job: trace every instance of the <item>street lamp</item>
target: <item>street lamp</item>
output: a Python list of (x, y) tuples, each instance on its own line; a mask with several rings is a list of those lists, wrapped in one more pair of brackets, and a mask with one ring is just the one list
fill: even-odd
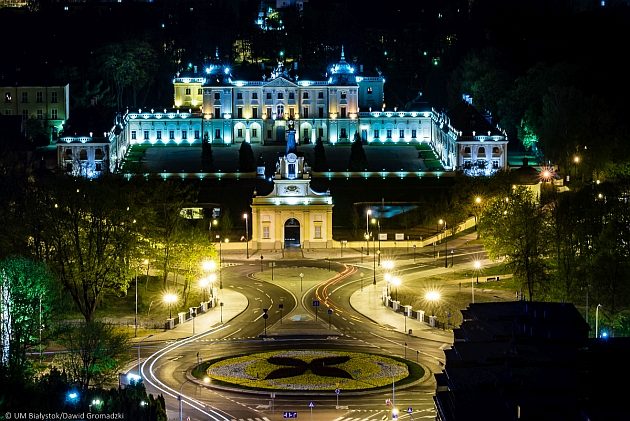
[(439, 292), (434, 290), (429, 290), (431, 291), (427, 291), (424, 298), (432, 304), (432, 316), (434, 316), (435, 310), (434, 312), (435, 307), (435, 303), (439, 300), (441, 296)]
[(246, 254), (247, 260), (249, 257), (248, 246), (249, 242), (248, 227), (248, 214), (244, 212), (243, 217), (245, 219), (246, 237), (245, 235), (246, 247)]
[[(381, 231), (380, 226), (380, 220), (377, 218), (372, 218), (371, 221), (372, 224), (377, 226), (378, 232), (378, 249), (380, 252), (381, 248), (381, 244), (380, 235)], [(380, 260), (379, 263), (380, 265)]]
[(596, 308), (596, 315), (595, 322), (596, 320), (595, 333), (595, 338), (597, 339), (599, 335), (598, 328), (599, 308), (603, 306), (600, 304), (598, 304)]
[(209, 284), (209, 279), (204, 277), (199, 280), (199, 286), (202, 288), (203, 292), (203, 302), (207, 302), (206, 294), (206, 290)]
[(149, 275), (149, 267), (150, 263), (148, 259), (144, 259), (143, 263), (147, 266), (146, 276), (145, 283), (145, 291), (147, 290)]
[(449, 267), (448, 266), (448, 238), (446, 234), (447, 224), (445, 220), (441, 219), (438, 222), (439, 225), (443, 225), (444, 236), (445, 244), (445, 268)]
[(398, 277), (393, 277), (391, 281), (392, 284), (395, 288), (396, 286), (395, 293), (395, 301), (398, 301), (398, 288), (401, 284), (401, 279)]
[(208, 278), (200, 280), (200, 285), (204, 290), (204, 301), (206, 301), (205, 289), (209, 284), (213, 284), (214, 280), (216, 280), (216, 276), (214, 273), (217, 267), (216, 261), (210, 259), (202, 261), (202, 268), (204, 272), (211, 272)]
[(369, 228), (369, 220), (373, 210), (369, 209), (366, 212), (366, 234), (365, 232), (366, 246), (367, 251), (366, 255), (369, 255), (369, 239), (370, 235)]
[(479, 239), (478, 224), (478, 220), (479, 208), (481, 204), (482, 200), (480, 196), (476, 196), (474, 201), (475, 205), (475, 211), (474, 215), (475, 219), (475, 230), (477, 233), (477, 239)]
[[(479, 282), (478, 279), (479, 271), (481, 267), (481, 263), (479, 260), (475, 260), (473, 264), (476, 272), (476, 280), (477, 284)], [(472, 303), (474, 303), (474, 284), (471, 277), (471, 293)]]
[(302, 293), (303, 289), (303, 280), (304, 274), (302, 273), (299, 274), (300, 280), (300, 290)]
[(177, 300), (177, 295), (173, 293), (168, 292), (164, 294), (163, 298), (163, 302), (167, 304), (169, 308), (169, 319), (172, 319), (172, 304), (176, 302)]
[[(384, 260), (382, 263), (381, 267), (387, 271), (391, 271), (394, 267), (394, 261), (392, 260)], [(386, 282), (387, 290), (387, 294), (389, 297), (389, 284), (391, 280), (391, 274), (389, 273), (384, 273), (384, 278)]]

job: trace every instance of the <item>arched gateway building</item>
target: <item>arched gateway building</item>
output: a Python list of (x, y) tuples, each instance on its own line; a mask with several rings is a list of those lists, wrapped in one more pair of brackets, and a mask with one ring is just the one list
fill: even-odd
[(287, 149), (285, 155), (279, 159), (275, 176), (273, 181), (274, 185), (272, 192), (265, 196), (254, 196), (252, 200), (252, 244), (255, 249), (277, 249), (294, 247), (313, 248), (328, 248), (332, 246), (332, 199), (330, 192), (320, 193), (313, 191), (310, 186), (310, 169), (304, 164), (304, 158), (296, 154), (295, 141), (295, 130), (289, 125), (287, 132)]

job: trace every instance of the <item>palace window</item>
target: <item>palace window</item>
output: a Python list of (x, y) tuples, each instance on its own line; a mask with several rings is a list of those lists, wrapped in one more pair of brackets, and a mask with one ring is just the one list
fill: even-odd
[(258, 94), (257, 92), (253, 92), (252, 95), (252, 99), (258, 99)]
[(219, 92), (215, 92), (214, 95), (214, 99), (216, 100), (220, 100), (220, 94)]
[(318, 107), (318, 118), (324, 118), (324, 108), (322, 107)]
[(85, 149), (81, 149), (80, 152), (79, 159), (83, 161), (86, 161), (88, 159), (87, 150)]
[(237, 137), (241, 138), (242, 136), (243, 138), (243, 130), (244, 129), (241, 128), (237, 129)]
[(471, 148), (468, 146), (467, 145), (464, 149), (464, 154), (470, 154), (471, 152)]
[(322, 99), (324, 98), (324, 94), (323, 91), (319, 91), (318, 94), (318, 99)]
[(56, 109), (51, 109), (51, 119), (55, 120), (58, 119), (58, 110)]
[(390, 139), (391, 139), (392, 135), (392, 131), (391, 129), (387, 129), (386, 134), (387, 134), (387, 138)]
[(253, 138), (257, 138), (258, 137), (257, 128), (252, 128), (252, 136)]
[(292, 107), (289, 107), (289, 113), (290, 119), (294, 119), (295, 112), (293, 111), (296, 110)]
[(22, 97), (22, 101), (20, 102), (24, 103), (27, 103), (28, 101), (28, 92), (22, 92), (21, 97)]
[(270, 227), (267, 225), (263, 225), (263, 238), (265, 239), (269, 239), (270, 237)]
[(340, 137), (343, 138), (347, 138), (347, 135), (346, 128), (341, 128), (340, 131)]
[(284, 112), (284, 105), (280, 104), (277, 107), (277, 115), (279, 118), (283, 116)]
[(195, 130), (194, 133), (194, 138), (196, 139), (200, 139), (200, 132), (199, 130)]
[(342, 99), (346, 99), (347, 98), (347, 94), (346, 91), (342, 91), (340, 95), (341, 100)]
[(43, 119), (43, 111), (42, 109), (38, 109), (37, 112), (37, 119)]
[(238, 107), (237, 110), (237, 118), (242, 119), (243, 117), (243, 109), (242, 107)]
[(496, 156), (496, 155), (500, 155), (501, 151), (500, 153), (500, 148), (498, 147), (493, 147), (492, 152), (492, 154)]
[(175, 131), (173, 130), (169, 130), (169, 138), (170, 140), (174, 140), (175, 138)]
[(347, 114), (346, 107), (341, 107), (340, 110), (340, 118), (346, 118), (347, 116)]
[(237, 94), (237, 98), (235, 99), (240, 100), (244, 99), (243, 98), (243, 96), (242, 92), (238, 92)]
[(131, 138), (132, 140), (136, 140), (137, 138), (137, 132), (134, 130), (132, 130), (131, 133)]
[(493, 165), (493, 169), (499, 169), (499, 162), (498, 160), (494, 160), (492, 161)]
[(273, 99), (272, 98), (272, 93), (267, 93), (266, 95), (266, 99), (269, 100)]
[(412, 129), (411, 136), (412, 138), (416, 138), (418, 136), (416, 136), (417, 134), (415, 129)]
[(303, 92), (302, 97), (304, 99), (308, 99), (309, 97), (309, 93), (307, 92)]
[(24, 119), (30, 118), (29, 117), (29, 113), (27, 109), (23, 109), (22, 111), (22, 115)]
[(220, 111), (221, 111), (220, 107), (215, 107), (214, 110), (214, 118), (218, 119), (221, 118), (221, 114)]
[(204, 94), (203, 93), (203, 89), (202, 88), (198, 88), (197, 94), (200, 95)]
[(38, 103), (42, 103), (43, 101), (43, 92), (39, 91), (37, 92), (36, 93), (36, 102)]
[(100, 163), (96, 163), (95, 166), (95, 170), (99, 172), (102, 171), (102, 164)]
[(253, 107), (252, 110), (252, 118), (257, 119), (258, 117), (258, 107)]
[(324, 134), (324, 132), (323, 128), (319, 127), (321, 128), (318, 128), (318, 136), (319, 138), (323, 138)]
[(149, 131), (147, 130), (146, 129), (143, 133), (143, 139), (145, 140), (149, 140)]
[(284, 98), (283, 93), (279, 92), (277, 95), (277, 99), (279, 99), (279, 100)]
[(97, 148), (96, 150), (95, 148), (95, 159), (98, 160), (102, 160), (104, 156), (103, 150), (101, 148)]
[(399, 132), (399, 137), (400, 139), (404, 139), (405, 135), (404, 133), (404, 129), (400, 129)]
[(162, 138), (162, 132), (163, 131), (160, 130), (156, 131), (156, 138), (157, 140), (161, 140)]
[(220, 129), (215, 129), (215, 139), (220, 139), (221, 137), (221, 133)]
[(305, 143), (308, 139), (309, 130), (306, 128), (304, 129), (303, 130), (303, 140)]
[(272, 138), (272, 131), (273, 130), (269, 129), (267, 131), (267, 138), (270, 139)]
[(295, 99), (294, 92), (290, 92), (288, 98), (290, 99), (288, 100), (293, 100)]
[(305, 119), (309, 117), (308, 113), (309, 109), (308, 107), (303, 107), (302, 118), (306, 118)]
[(484, 147), (480, 147), (478, 150), (478, 156), (485, 156), (485, 149)]
[(315, 225), (314, 230), (314, 238), (316, 239), (320, 239), (322, 238), (322, 234), (321, 225)]
[(183, 140), (187, 140), (188, 139), (188, 135), (187, 130), (182, 130), (182, 138)]
[(185, 91), (185, 95), (191, 95), (191, 88), (186, 88)]
[(375, 131), (374, 129), (374, 133), (373, 137), (376, 139), (378, 139), (380, 136), (379, 130), (377, 128)]
[(58, 96), (57, 92), (51, 92), (51, 103), (57, 103), (58, 101)]

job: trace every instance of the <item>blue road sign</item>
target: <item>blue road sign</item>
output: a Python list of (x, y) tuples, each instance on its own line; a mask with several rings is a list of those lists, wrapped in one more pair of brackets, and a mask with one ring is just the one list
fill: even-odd
[(297, 411), (284, 411), (283, 416), (283, 418), (288, 419), (293, 419), (298, 418), (298, 414)]
[(310, 407), (308, 408), (312, 408), (316, 406), (315, 405), (314, 402), (311, 401), (308, 406)]
[(337, 389), (336, 387), (335, 392), (338, 396), (339, 395), (341, 391), (338, 387)]
[(319, 307), (320, 303), (320, 301), (318, 300), (313, 300), (313, 304), (311, 304), (315, 307)]
[(413, 411), (412, 407), (408, 407), (407, 410), (407, 412), (411, 414)]
[(333, 310), (329, 308), (327, 311), (327, 312), (329, 315), (333, 314)]

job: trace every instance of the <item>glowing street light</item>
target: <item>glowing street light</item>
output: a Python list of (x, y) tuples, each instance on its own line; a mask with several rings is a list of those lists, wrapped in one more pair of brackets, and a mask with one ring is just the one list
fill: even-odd
[(448, 238), (446, 234), (447, 224), (445, 220), (441, 219), (439, 219), (438, 223), (439, 225), (443, 225), (443, 230), (445, 234), (444, 236), (445, 244), (445, 268), (449, 267), (448, 266)]
[(366, 212), (366, 233), (365, 231), (366, 247), (367, 251), (366, 255), (369, 255), (369, 239), (370, 235), (369, 228), (369, 223), (370, 217), (372, 214), (372, 210), (370, 209), (369, 208)]
[[(475, 260), (473, 263), (476, 273), (476, 280), (477, 284), (479, 282), (478, 279), (479, 272), (481, 268), (481, 263), (479, 260)], [(471, 293), (472, 303), (474, 303), (474, 284), (471, 277)]]
[(441, 295), (438, 291), (434, 290), (429, 290), (431, 291), (427, 291), (425, 295), (425, 299), (431, 303), (432, 303), (432, 316), (434, 316), (435, 303), (436, 303), (440, 300), (441, 296)]
[(395, 287), (396, 287), (395, 292), (395, 301), (398, 301), (398, 288), (401, 284), (401, 279), (398, 277), (393, 277), (391, 280), (392, 285)]
[(177, 295), (173, 293), (165, 293), (163, 297), (163, 302), (168, 305), (169, 309), (169, 319), (172, 319), (172, 306), (176, 301), (177, 303)]

